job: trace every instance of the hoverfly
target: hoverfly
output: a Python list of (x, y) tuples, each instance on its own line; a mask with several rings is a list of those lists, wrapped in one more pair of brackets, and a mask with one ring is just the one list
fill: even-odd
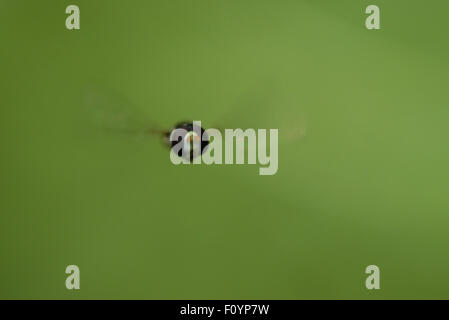
[[(194, 130), (193, 120), (175, 121), (173, 127), (165, 128), (154, 124), (145, 113), (124, 97), (116, 93), (96, 88), (90, 88), (86, 90), (85, 103), (91, 118), (98, 128), (108, 131), (137, 136), (157, 136), (169, 149), (180, 142), (182, 147), (178, 152), (178, 156), (183, 156), (191, 159), (205, 152), (210, 142), (205, 128), (199, 128), (201, 132)], [(266, 98), (258, 102), (252, 101), (230, 109), (222, 118), (221, 123), (239, 124), (233, 128), (242, 128), (257, 127), (258, 122), (269, 127), (278, 128), (282, 133), (281, 141), (292, 143), (304, 136), (306, 131), (304, 117), (300, 114), (278, 117), (275, 108), (271, 114), (259, 106), (267, 104)], [(175, 140), (170, 138), (173, 132), (180, 129), (186, 132)], [(212, 126), (221, 131), (225, 130), (222, 124), (221, 126)], [(195, 145), (200, 146), (200, 150), (195, 150)], [(283, 118), (287, 118), (287, 121), (279, 121)], [(269, 114), (269, 119), (264, 115)], [(200, 143), (196, 145), (195, 141)]]

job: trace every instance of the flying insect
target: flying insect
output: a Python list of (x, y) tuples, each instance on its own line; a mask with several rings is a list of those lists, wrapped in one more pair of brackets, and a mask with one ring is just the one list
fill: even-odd
[[(174, 147), (177, 143), (182, 146), (177, 152), (178, 156), (191, 160), (197, 156), (202, 154), (206, 151), (210, 141), (206, 129), (202, 127), (195, 129), (192, 120), (178, 122), (170, 128), (165, 129), (160, 126), (156, 125), (149, 119), (148, 115), (124, 97), (114, 92), (102, 90), (98, 88), (89, 88), (86, 93), (85, 98), (85, 104), (92, 120), (98, 128), (108, 131), (136, 136), (154, 136), (159, 137), (163, 144), (170, 148)], [(304, 136), (306, 131), (304, 117), (300, 115), (299, 117), (289, 117), (290, 123), (296, 119), (296, 123), (292, 125), (285, 125), (286, 121), (279, 121), (279, 117), (276, 116), (276, 112), (267, 119), (267, 117), (255, 117), (256, 113), (261, 110), (258, 106), (263, 105), (262, 101), (258, 104), (253, 102), (243, 107), (235, 108), (231, 108), (223, 118), (228, 119), (220, 122), (233, 123), (239, 122), (248, 124), (244, 128), (252, 127), (257, 128), (257, 122), (263, 124), (258, 128), (278, 128), (284, 136), (280, 139), (289, 143), (293, 143)], [(184, 134), (177, 135), (175, 139), (170, 138), (174, 132), (180, 131)], [(223, 126), (213, 126), (223, 132), (224, 130)], [(231, 114), (240, 114), (240, 118)], [(243, 128), (240, 123), (236, 128)], [(260, 121), (262, 119), (266, 121)]]

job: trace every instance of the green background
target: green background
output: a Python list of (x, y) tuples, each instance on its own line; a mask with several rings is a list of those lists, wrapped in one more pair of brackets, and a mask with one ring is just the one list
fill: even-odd
[[(329, 0), (325, 1), (210, 0), (178, 1), (38, 1), (0, 0), (0, 116), (0, 298), (63, 298), (213, 299), (218, 298), (314, 299), (449, 298), (449, 147), (449, 87), (448, 1)], [(117, 104), (131, 112), (140, 112), (164, 129), (183, 119), (201, 120), (205, 126), (280, 128), (279, 171), (275, 176), (258, 176), (258, 165), (174, 166), (169, 160), (168, 150), (154, 137), (138, 137), (95, 129), (86, 108), (84, 88), (93, 88), (106, 106)], [(72, 263), (81, 268), (81, 291), (70, 291), (65, 288), (65, 268)], [(81, 29), (73, 32), (65, 29), (65, 7), (70, 4), (80, 5)], [(365, 7), (373, 3), (381, 8), (381, 31), (365, 29)], [(381, 290), (366, 290), (364, 269), (372, 263), (381, 269)], [(285, 133), (302, 125), (308, 124), (304, 138), (290, 141)]]

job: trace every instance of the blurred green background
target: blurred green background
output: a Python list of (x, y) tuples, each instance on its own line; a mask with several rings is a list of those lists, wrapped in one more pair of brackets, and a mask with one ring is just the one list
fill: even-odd
[[(0, 196), (0, 298), (59, 298), (216, 299), (220, 298), (311, 299), (449, 298), (449, 147), (449, 85), (448, 1), (413, 2), (404, 0), (278, 1), (269, 0), (119, 1), (38, 1), (0, 0), (1, 139)], [(136, 138), (95, 129), (85, 111), (84, 89), (88, 86), (105, 88), (111, 102), (122, 96), (154, 123), (166, 128), (183, 119), (201, 120), (206, 125), (239, 126), (249, 122), (261, 128), (280, 127), (279, 170), (275, 176), (259, 176), (257, 165), (173, 166), (168, 152), (156, 137)], [(81, 291), (70, 291), (65, 288), (65, 267), (73, 263), (81, 268)], [(365, 28), (365, 7), (373, 3), (381, 8), (381, 30), (369, 31)], [(366, 290), (364, 268), (373, 263), (381, 269), (381, 290)], [(65, 30), (65, 7), (70, 4), (80, 5), (81, 30)], [(283, 138), (283, 128), (295, 128), (304, 116), (308, 131), (302, 139), (293, 142)]]

